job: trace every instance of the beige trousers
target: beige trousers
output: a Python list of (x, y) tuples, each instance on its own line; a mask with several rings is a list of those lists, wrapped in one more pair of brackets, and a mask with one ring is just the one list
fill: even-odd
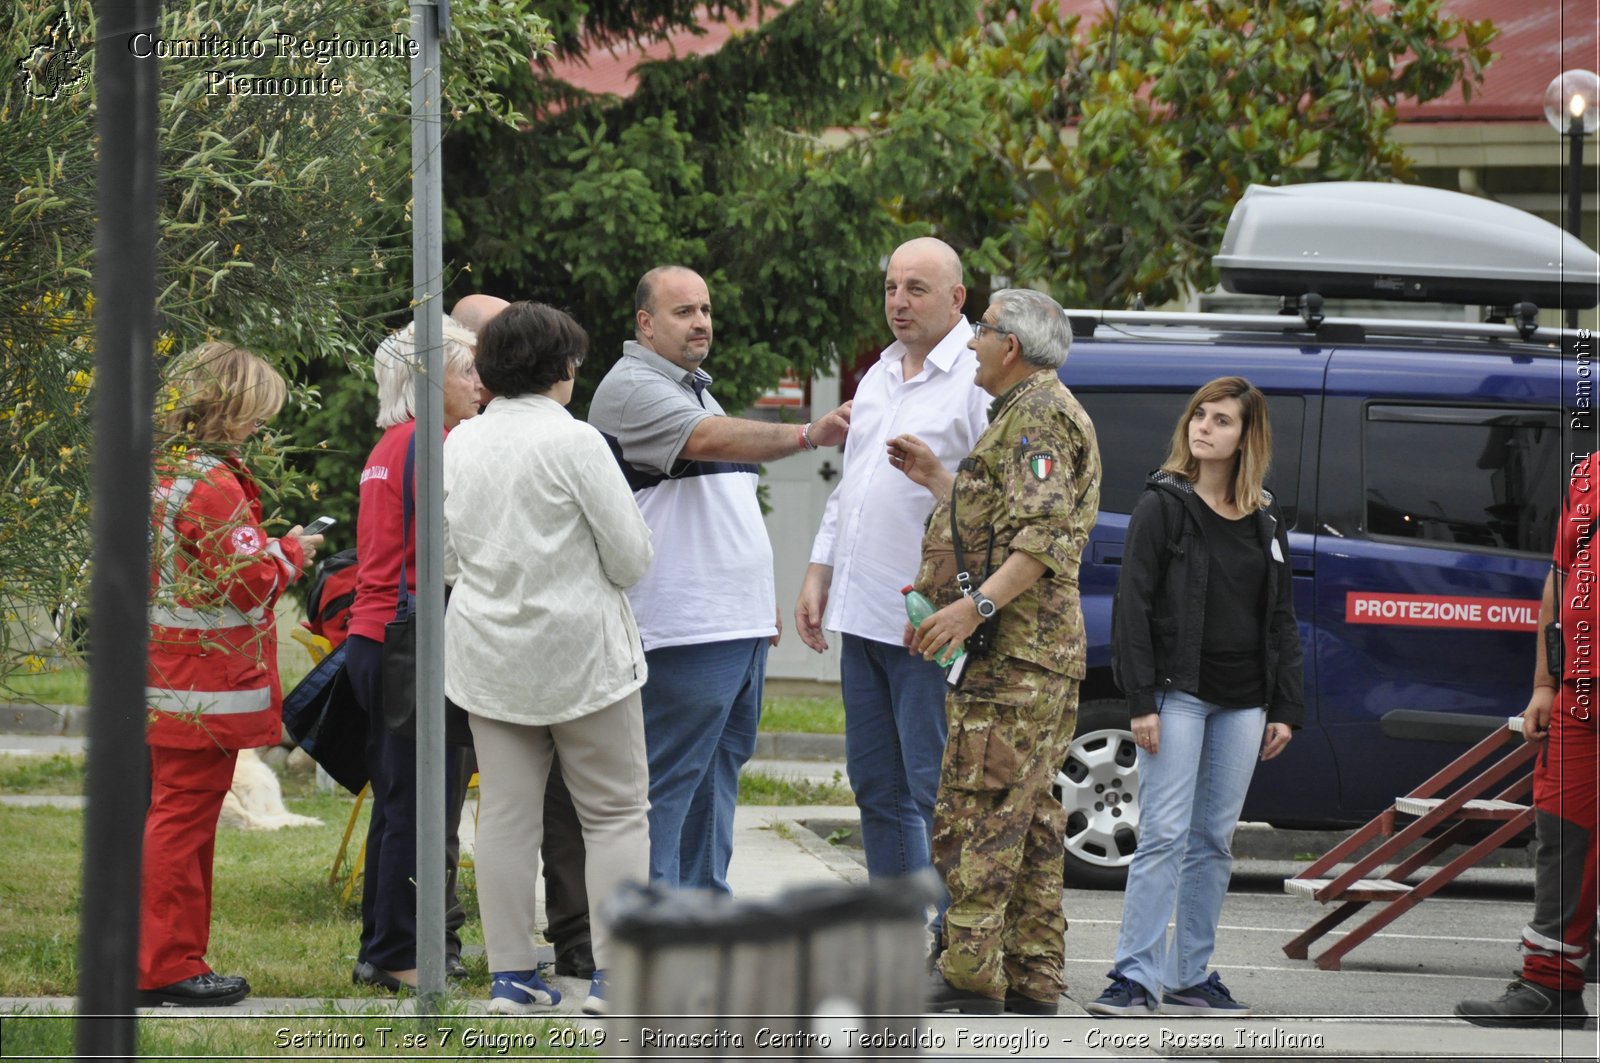
[(598, 969), (609, 966), (611, 935), (605, 904), (623, 882), (648, 880), (648, 773), (640, 695), (636, 692), (607, 707), (573, 720), (549, 726), (523, 725), (470, 715), (479, 771), (480, 806), (474, 857), (482, 923), (491, 973), (535, 969), (536, 891), (544, 819), (543, 800), (553, 752), (557, 751), (583, 833), (593, 954)]

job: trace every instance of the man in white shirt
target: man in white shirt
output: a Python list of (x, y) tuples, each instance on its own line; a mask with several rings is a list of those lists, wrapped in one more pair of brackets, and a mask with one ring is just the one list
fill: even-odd
[(849, 403), (804, 426), (728, 417), (706, 388), (712, 378), (700, 367), (712, 344), (711, 302), (705, 280), (688, 268), (664, 265), (645, 274), (636, 291), (636, 335), (595, 391), (588, 419), (610, 443), (652, 534), (655, 555), (649, 570), (628, 592), (646, 654), (648, 677), (642, 693), (650, 782), (650, 875), (653, 882), (729, 892), (726, 881), (740, 769), (754, 752), (768, 646), (782, 634), (775, 599), (772, 552), (757, 498), (758, 463), (844, 442), (849, 424)]
[(887, 442), (907, 432), (926, 441), (950, 471), (968, 454), (987, 424), (987, 396), (974, 385), (976, 358), (966, 345), (973, 332), (962, 312), (965, 296), (960, 259), (952, 248), (935, 238), (918, 238), (901, 245), (891, 257), (885, 280), (885, 314), (896, 339), (865, 374), (856, 391), (842, 479), (829, 498), (794, 612), (802, 642), (820, 653), (828, 648), (823, 628), (842, 633), (841, 686), (845, 708), (847, 768), (860, 813), (868, 871), (872, 877), (902, 875), (930, 866), (930, 834), (946, 733), (944, 672), (937, 664), (909, 654), (902, 641), (907, 620), (901, 590), (916, 577), (924, 526), (934, 500), (888, 464)]

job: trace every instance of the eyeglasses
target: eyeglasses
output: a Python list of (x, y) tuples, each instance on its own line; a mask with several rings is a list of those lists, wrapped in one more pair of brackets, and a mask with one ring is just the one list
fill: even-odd
[(975, 337), (981, 339), (985, 333), (991, 333), (999, 336), (1014, 335), (1012, 331), (984, 321), (978, 320), (972, 324)]

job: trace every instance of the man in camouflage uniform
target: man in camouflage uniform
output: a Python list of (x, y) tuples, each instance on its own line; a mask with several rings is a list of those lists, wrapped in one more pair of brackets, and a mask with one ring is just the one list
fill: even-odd
[[(933, 859), (950, 893), (942, 952), (929, 994), (932, 1010), (983, 1013), (1055, 1014), (1062, 994), (1065, 922), (1060, 900), (1066, 813), (1049, 788), (1072, 737), (1085, 661), (1085, 638), (1077, 583), (1080, 557), (1098, 510), (1100, 463), (1093, 424), (1056, 374), (1070, 347), (1070, 328), (1058, 304), (1038, 291), (996, 291), (970, 342), (979, 362), (975, 383), (994, 397), (989, 426), (952, 477), (916, 438), (902, 435), (889, 443), (890, 462), (940, 499), (929, 517), (916, 587), (941, 608), (907, 638), (913, 652), (933, 657), (973, 636), (984, 616), (995, 616), (992, 650), (980, 659), (963, 658), (959, 684), (947, 700), (949, 731), (934, 818)], [(952, 533), (952, 509), (969, 580), (959, 588)]]

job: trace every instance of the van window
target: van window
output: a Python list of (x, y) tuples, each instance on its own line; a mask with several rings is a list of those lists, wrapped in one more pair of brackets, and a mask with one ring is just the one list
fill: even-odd
[(1467, 407), (1380, 405), (1369, 405), (1363, 431), (1365, 523), (1369, 535), (1425, 541), (1432, 544), (1544, 555), (1552, 550), (1562, 491), (1563, 472), (1559, 420), (1557, 411)]
[[(1147, 476), (1165, 460), (1174, 425), (1194, 391), (1190, 389), (1179, 392), (1116, 392), (1073, 390), (1095, 424), (1102, 465), (1101, 511), (1130, 514), (1142, 492)], [(1304, 417), (1304, 399), (1298, 395), (1267, 395), (1273, 435), (1273, 459), (1266, 480), (1289, 527), (1294, 527), (1300, 470), (1301, 441)]]

